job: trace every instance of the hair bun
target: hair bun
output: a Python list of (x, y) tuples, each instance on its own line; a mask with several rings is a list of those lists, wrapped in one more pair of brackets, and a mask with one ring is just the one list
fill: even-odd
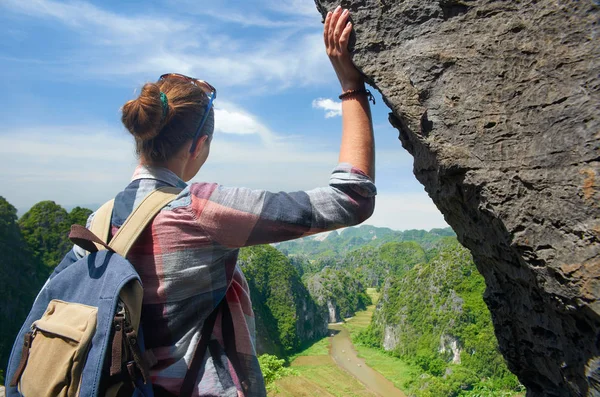
[(128, 101), (122, 108), (122, 121), (124, 125), (136, 139), (145, 140), (150, 140), (157, 137), (164, 125), (163, 114), (163, 107), (160, 94), (161, 92), (159, 86), (153, 83), (146, 83), (143, 87), (139, 96), (137, 99)]

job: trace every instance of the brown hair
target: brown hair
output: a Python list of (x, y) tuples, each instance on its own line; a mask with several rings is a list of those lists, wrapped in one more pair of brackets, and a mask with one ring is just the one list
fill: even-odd
[[(136, 153), (147, 161), (154, 163), (163, 163), (171, 159), (187, 142), (193, 138), (204, 114), (209, 99), (203, 90), (191, 83), (172, 78), (168, 78), (154, 83), (148, 83), (144, 85), (138, 98), (127, 102), (122, 109), (122, 122), (129, 132), (134, 136), (136, 145)], [(214, 129), (214, 111), (210, 108), (208, 117), (200, 134), (211, 137)], [(161, 100), (161, 91), (165, 94), (168, 100), (168, 109), (163, 118), (163, 104)]]

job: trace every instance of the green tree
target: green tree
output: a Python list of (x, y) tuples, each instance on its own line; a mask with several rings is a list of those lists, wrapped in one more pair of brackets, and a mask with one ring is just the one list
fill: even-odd
[[(518, 383), (515, 377), (508, 370), (498, 348), (489, 311), (483, 300), (485, 285), (483, 277), (478, 273), (469, 251), (460, 245), (454, 237), (448, 237), (440, 241), (428, 252), (429, 258), (406, 271), (400, 267), (395, 267), (397, 273), (388, 278), (383, 287), (381, 300), (370, 327), (357, 337), (357, 341), (373, 345), (373, 338), (379, 338), (379, 344), (383, 344), (384, 334), (388, 337), (387, 347), (395, 354), (418, 365), (425, 374), (416, 381), (412, 389), (416, 396), (457, 396), (461, 391), (468, 390), (483, 382), (495, 385), (496, 390), (516, 390)], [(424, 251), (417, 256), (391, 251), (390, 257), (404, 256), (404, 261), (413, 258), (424, 259)], [(392, 347), (388, 341), (395, 341)]]
[(25, 240), (28, 246), (37, 260), (48, 267), (48, 275), (59, 262), (72, 246), (68, 239), (68, 234), (70, 227), (70, 220), (67, 211), (59, 205), (52, 201), (42, 201), (35, 205), (20, 218), (19, 224)]
[(42, 201), (35, 205), (20, 218), (19, 224), (24, 238), (29, 248), (33, 253), (36, 260), (44, 264), (47, 268), (47, 276), (57, 266), (68, 251), (73, 247), (68, 237), (69, 232), (72, 224), (79, 224), (85, 226), (87, 219), (92, 212), (91, 210), (80, 207), (76, 207), (69, 213), (59, 205), (52, 201)]
[(2, 197), (0, 197), (0, 296), (2, 296), (2, 305), (0, 305), (0, 368), (6, 368), (12, 345), (21, 325), (28, 313), (35, 297), (46, 276), (44, 267), (36, 261), (24, 239), (18, 226), (16, 209)]
[(77, 207), (73, 208), (69, 214), (69, 222), (71, 225), (76, 224), (83, 225), (81, 226), (86, 226), (87, 220), (92, 213), (93, 212), (89, 209), (77, 206)]
[(276, 356), (268, 354), (263, 354), (258, 357), (259, 364), (262, 372), (265, 384), (268, 391), (273, 387), (272, 383), (277, 380), (285, 376), (298, 374), (294, 370), (290, 368), (285, 366), (285, 359), (280, 359)]

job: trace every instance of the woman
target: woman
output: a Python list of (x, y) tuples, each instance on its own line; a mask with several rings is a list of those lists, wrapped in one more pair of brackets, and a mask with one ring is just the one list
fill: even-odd
[(147, 348), (157, 362), (152, 368), (152, 382), (163, 395), (178, 394), (199, 335), (202, 323), (223, 298), (227, 301), (232, 318), (238, 359), (248, 382), (243, 385), (231, 362), (232, 358), (222, 352), (225, 340), (218, 317), (212, 335), (218, 342), (218, 349), (211, 350), (198, 381), (198, 394), (228, 396), (248, 395), (259, 396), (266, 394), (254, 346), (254, 322), (247, 282), (236, 263), (239, 247), (281, 241), (360, 223), (370, 216), (374, 207), (374, 147), (369, 105), (363, 79), (352, 63), (347, 47), (352, 25), (348, 23), (349, 11), (338, 8), (326, 18), (324, 36), (327, 52), (341, 84), (343, 101), (343, 133), (338, 166), (334, 170), (328, 187), (304, 192), (276, 193), (238, 188), (229, 188), (207, 183), (184, 183), (194, 177), (208, 158), (213, 134), (214, 118), (212, 103), (217, 91), (207, 83), (177, 74), (164, 74), (157, 83), (144, 85), (139, 97), (123, 105), (122, 122), (134, 137), (140, 163), (129, 186), (116, 197), (112, 220), (113, 234), (142, 199), (151, 191), (164, 186), (174, 186), (184, 189), (176, 200), (163, 209), (136, 243), (128, 258), (140, 274), (144, 287), (142, 319)]

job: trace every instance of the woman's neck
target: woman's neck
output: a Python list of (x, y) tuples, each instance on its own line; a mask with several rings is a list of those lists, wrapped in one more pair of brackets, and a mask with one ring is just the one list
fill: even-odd
[(144, 166), (155, 167), (159, 167), (168, 169), (180, 178), (180, 179), (185, 180), (185, 162), (183, 162), (178, 159), (174, 158), (166, 162), (153, 162), (142, 159), (140, 160), (140, 164)]

